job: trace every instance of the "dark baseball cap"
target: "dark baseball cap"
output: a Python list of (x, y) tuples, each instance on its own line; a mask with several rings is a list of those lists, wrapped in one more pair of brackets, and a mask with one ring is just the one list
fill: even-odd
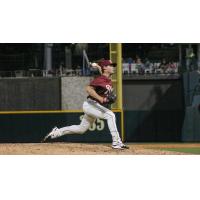
[(110, 65), (114, 67), (116, 67), (117, 64), (116, 63), (112, 63), (112, 61), (110, 60), (104, 60), (104, 59), (100, 61), (99, 60), (98, 64), (100, 67), (104, 67)]

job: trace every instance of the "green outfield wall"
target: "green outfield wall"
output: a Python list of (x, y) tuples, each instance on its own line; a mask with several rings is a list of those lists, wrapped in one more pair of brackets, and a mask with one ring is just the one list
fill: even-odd
[(198, 108), (200, 104), (200, 72), (198, 71), (193, 71), (191, 72), (185, 72), (183, 75), (184, 88), (185, 106), (185, 115), (184, 122), (182, 130), (182, 137), (183, 141), (190, 142), (200, 142), (200, 112)]
[(182, 136), (181, 132), (184, 118), (184, 111), (160, 111), (156, 110), (158, 111), (126, 111), (124, 112), (125, 124), (124, 122), (125, 128), (125, 135), (126, 141), (133, 142), (178, 142), (182, 141)]
[[(0, 142), (2, 143), (35, 142), (40, 142), (42, 139), (54, 126), (61, 127), (67, 126), (75, 124), (79, 124), (83, 114), (82, 112), (59, 112), (52, 112), (22, 113), (14, 113), (0, 114)], [(183, 113), (179, 112), (165, 111), (157, 111), (153, 112), (147, 111), (124, 111), (124, 119), (125, 141), (130, 142), (176, 142), (181, 141), (181, 137), (182, 119)], [(98, 119), (93, 125), (86, 133), (82, 135), (76, 134), (67, 135), (53, 141), (68, 142), (111, 142), (111, 138), (107, 124), (105, 120)], [(121, 112), (115, 112), (116, 116), (117, 125), (119, 132), (121, 129)]]
[[(19, 112), (13, 112), (4, 114), (0, 114), (0, 143), (8, 143), (10, 142), (15, 143), (21, 143), (26, 142), (35, 143), (40, 142), (47, 133), (51, 131), (54, 126), (61, 127), (79, 124), (83, 116), (83, 112), (61, 112), (56, 112), (27, 112), (23, 113)], [(98, 119), (85, 134), (80, 135), (78, 134), (67, 135), (53, 141), (68, 142), (111, 142), (111, 136), (107, 124), (104, 120)], [(117, 126), (119, 130), (121, 129), (120, 124), (120, 120), (121, 116), (119, 112), (115, 112), (116, 116)]]

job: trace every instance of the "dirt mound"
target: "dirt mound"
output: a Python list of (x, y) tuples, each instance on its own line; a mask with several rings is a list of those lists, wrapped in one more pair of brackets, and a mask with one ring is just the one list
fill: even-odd
[(0, 144), (0, 154), (3, 155), (181, 155), (185, 153), (159, 150), (159, 148), (164, 148), (183, 147), (185, 146), (190, 147), (194, 147), (198, 145), (199, 146), (198, 144), (138, 144), (134, 143), (128, 144), (129, 148), (130, 149), (122, 150), (118, 150), (112, 149), (110, 144), (97, 144), (75, 143), (20, 143), (10, 144), (6, 143), (8, 144)]

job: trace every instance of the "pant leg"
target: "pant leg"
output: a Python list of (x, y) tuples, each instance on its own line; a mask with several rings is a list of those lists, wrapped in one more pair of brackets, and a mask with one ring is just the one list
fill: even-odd
[(86, 132), (94, 122), (97, 119), (95, 118), (94, 118), (85, 114), (80, 124), (78, 125), (73, 125), (64, 127), (59, 129), (60, 135), (61, 136), (67, 134), (82, 134)]
[(117, 128), (116, 122), (116, 118), (114, 113), (110, 110), (104, 113), (104, 119), (106, 119), (108, 124), (109, 129), (112, 136), (112, 139), (113, 143), (120, 143), (122, 142)]
[(98, 103), (94, 102), (90, 102), (92, 103), (86, 103), (88, 104), (84, 112), (91, 116), (96, 117), (94, 118), (99, 118), (107, 120), (108, 127), (112, 136), (112, 140), (114, 143), (121, 142), (121, 138), (120, 138), (118, 130), (116, 125), (116, 121), (115, 114), (110, 110), (104, 107)]

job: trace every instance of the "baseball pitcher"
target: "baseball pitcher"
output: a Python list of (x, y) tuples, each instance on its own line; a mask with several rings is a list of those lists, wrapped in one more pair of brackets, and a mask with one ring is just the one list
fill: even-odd
[(52, 139), (62, 136), (66, 134), (82, 134), (86, 132), (95, 121), (98, 118), (107, 120), (108, 125), (112, 139), (112, 148), (117, 149), (124, 149), (129, 148), (122, 143), (116, 124), (116, 120), (115, 115), (111, 110), (111, 104), (115, 102), (117, 96), (113, 93), (113, 89), (111, 80), (111, 76), (114, 72), (114, 68), (116, 65), (116, 63), (112, 63), (112, 61), (103, 59), (98, 63), (92, 63), (92, 67), (99, 69), (101, 75), (92, 80), (88, 86), (86, 86), (86, 91), (88, 94), (87, 100), (83, 104), (84, 117), (79, 125), (74, 125), (61, 128), (56, 127), (42, 140), (45, 141), (49, 138)]

